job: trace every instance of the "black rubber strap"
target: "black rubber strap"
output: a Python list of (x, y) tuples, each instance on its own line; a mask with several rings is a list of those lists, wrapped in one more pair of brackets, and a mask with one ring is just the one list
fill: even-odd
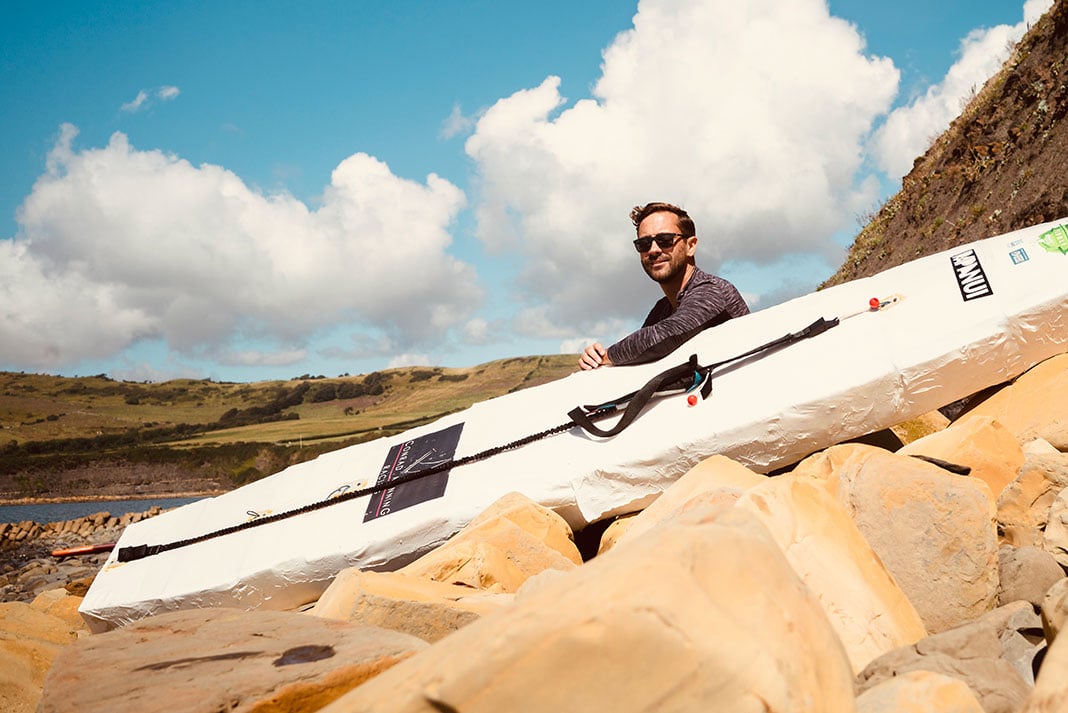
[(688, 380), (692, 381), (695, 374), (700, 368), (694, 354), (689, 362), (664, 371), (650, 379), (641, 389), (617, 400), (621, 402), (627, 401), (627, 405), (621, 418), (614, 426), (608, 429), (601, 429), (592, 422), (591, 415), (603, 416), (617, 409), (616, 405), (595, 407), (591, 414), (583, 407), (577, 407), (568, 413), (570, 419), (588, 433), (604, 438), (611, 437), (621, 432), (633, 422), (657, 392), (678, 388)]
[[(818, 335), (839, 324), (839, 318), (825, 319), (821, 317), (802, 330), (788, 334), (740, 354), (707, 366), (698, 364), (696, 355), (692, 355), (687, 363), (667, 370), (655, 376), (640, 389), (603, 404), (592, 406), (581, 406), (571, 410), (568, 415), (574, 423), (592, 435), (604, 438), (616, 436), (632, 423), (656, 393), (669, 390), (691, 388), (702, 381), (701, 396), (707, 400), (712, 388), (712, 370), (752, 356), (770, 352)], [(627, 404), (624, 414), (612, 428), (602, 429), (591, 422), (593, 417), (601, 417), (616, 412), (623, 403)]]

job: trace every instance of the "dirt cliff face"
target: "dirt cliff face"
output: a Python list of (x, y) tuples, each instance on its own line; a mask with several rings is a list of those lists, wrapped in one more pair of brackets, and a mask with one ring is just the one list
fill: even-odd
[(991, 78), (926, 154), (916, 160), (899, 193), (888, 200), (856, 238), (842, 267), (822, 287), (874, 274), (916, 258), (976, 240), (1068, 216), (1068, 52), (1068, 0), (1058, 0), (1045, 16), (1028, 31), (1000, 72)]

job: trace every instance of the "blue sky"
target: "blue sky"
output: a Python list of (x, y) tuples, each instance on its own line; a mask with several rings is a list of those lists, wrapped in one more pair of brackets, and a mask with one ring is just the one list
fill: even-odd
[(865, 0), (685, 0), (542, 2), (90, 2), (4, 3), (0, 16), (0, 369), (149, 380), (186, 376), (238, 381), (365, 372), (396, 365), (464, 366), (515, 355), (574, 352), (592, 338), (608, 343), (636, 327), (660, 291), (639, 269), (626, 214), (635, 203), (664, 199), (687, 206), (699, 226), (698, 265), (734, 280), (756, 310), (810, 291), (837, 268), (862, 216), (887, 197), (932, 137), (939, 134), (1051, 0), (1021, 0), (872, 3)]

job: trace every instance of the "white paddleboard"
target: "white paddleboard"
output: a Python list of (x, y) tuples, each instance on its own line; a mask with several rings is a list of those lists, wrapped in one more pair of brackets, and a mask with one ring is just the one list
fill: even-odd
[[(704, 332), (658, 363), (591, 371), (490, 400), (406, 433), (334, 451), (218, 497), (202, 500), (127, 527), (79, 609), (94, 632), (168, 610), (210, 606), (287, 609), (315, 600), (342, 567), (395, 569), (446, 540), (501, 496), (515, 490), (560, 513), (576, 530), (607, 517), (640, 509), (701, 459), (720, 453), (763, 473), (790, 464), (822, 448), (890, 426), (1019, 375), (1038, 362), (1068, 350), (1068, 218), (962, 246), (730, 321)], [(132, 561), (118, 561), (123, 548), (180, 541), (288, 511), (438, 463), (474, 454), (567, 423), (567, 412), (577, 405), (602, 403), (642, 387), (651, 377), (696, 355), (700, 364), (714, 364), (803, 328), (819, 318), (839, 318), (841, 324), (813, 338), (717, 371), (710, 397), (691, 406), (684, 395), (656, 398), (628, 429), (608, 440), (591, 437), (578, 428), (412, 483)], [(872, 297), (883, 305), (869, 310)]]

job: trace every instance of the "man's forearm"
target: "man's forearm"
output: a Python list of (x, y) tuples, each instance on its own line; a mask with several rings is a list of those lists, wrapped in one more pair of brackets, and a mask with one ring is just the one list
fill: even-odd
[(673, 351), (705, 328), (699, 324), (683, 331), (676, 329), (658, 329), (663, 323), (643, 328), (607, 348), (607, 354), (612, 363), (618, 365), (639, 364), (657, 360)]

